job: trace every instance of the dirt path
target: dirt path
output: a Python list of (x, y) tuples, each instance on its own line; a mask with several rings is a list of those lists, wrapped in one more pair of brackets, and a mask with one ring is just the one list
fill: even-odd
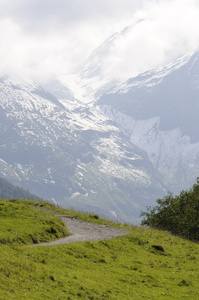
[[(96, 241), (101, 240), (112, 239), (116, 237), (121, 235), (125, 235), (129, 234), (129, 232), (124, 230), (119, 229), (110, 227), (106, 225), (99, 225), (85, 222), (67, 215), (60, 215), (56, 213), (55, 213), (57, 216), (61, 218), (66, 225), (71, 235), (65, 238), (62, 238), (51, 242), (32, 245), (34, 246), (38, 246), (57, 245), (69, 243), (79, 242), (90, 241)], [(48, 211), (51, 212), (53, 211)]]

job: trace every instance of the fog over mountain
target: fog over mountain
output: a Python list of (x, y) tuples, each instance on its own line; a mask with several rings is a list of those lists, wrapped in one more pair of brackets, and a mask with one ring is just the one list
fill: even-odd
[(145, 0), (110, 0), (106, 1), (88, 0), (76, 0), (72, 1), (56, 0), (31, 0), (27, 1), (23, 0), (1, 0), (0, 5), (0, 41), (1, 45), (0, 52), (0, 76), (12, 76), (23, 79), (27, 78), (41, 83), (53, 76), (69, 76), (77, 68), (84, 63), (91, 53), (94, 54), (97, 48), (112, 37), (110, 48), (106, 48), (107, 54), (102, 60), (98, 58), (103, 77), (109, 78), (109, 81), (117, 79), (124, 81), (145, 71), (164, 65), (189, 52), (196, 51), (199, 44), (198, 32), (199, 28), (199, 4), (197, 0), (153, 0), (149, 1)]

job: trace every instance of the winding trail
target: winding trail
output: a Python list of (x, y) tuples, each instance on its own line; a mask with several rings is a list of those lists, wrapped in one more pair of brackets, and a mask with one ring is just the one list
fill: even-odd
[(111, 239), (121, 235), (125, 235), (129, 234), (129, 232), (125, 230), (115, 228), (105, 225), (99, 225), (91, 223), (86, 222), (75, 218), (68, 215), (61, 215), (56, 213), (49, 210), (44, 210), (53, 213), (57, 216), (60, 217), (66, 226), (71, 235), (67, 237), (56, 240), (51, 242), (47, 242), (39, 244), (32, 245), (31, 247), (38, 246), (59, 245), (69, 243), (81, 242), (90, 241), (95, 241)]

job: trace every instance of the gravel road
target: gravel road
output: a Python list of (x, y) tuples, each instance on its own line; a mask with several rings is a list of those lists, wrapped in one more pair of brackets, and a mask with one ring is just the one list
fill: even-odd
[(56, 214), (57, 216), (61, 218), (66, 225), (70, 234), (70, 236), (56, 240), (51, 242), (32, 245), (35, 246), (60, 245), (61, 244), (80, 242), (89, 241), (96, 241), (101, 240), (112, 239), (116, 237), (121, 235), (125, 235), (129, 234), (129, 232), (124, 230), (110, 227), (106, 225), (99, 225), (85, 222), (67, 215), (62, 215)]

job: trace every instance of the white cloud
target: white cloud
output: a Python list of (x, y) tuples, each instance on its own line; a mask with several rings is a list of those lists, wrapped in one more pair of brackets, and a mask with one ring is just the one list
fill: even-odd
[(197, 49), (199, 44), (199, 3), (195, 0), (134, 0), (72, 0), (1, 0), (0, 5), (0, 75), (6, 75), (23, 76), (42, 79), (54, 74), (63, 75), (69, 72), (83, 62), (89, 55), (93, 49), (99, 45), (114, 32), (121, 31), (123, 27), (133, 24), (140, 18), (145, 18), (148, 20), (138, 24), (134, 30), (114, 43), (110, 54), (106, 59), (104, 69), (104, 75), (108, 77), (112, 74), (125, 78), (167, 62), (178, 56)]
[(168, 63), (176, 58), (180, 56), (197, 50), (199, 46), (199, 21), (198, 17), (199, 13), (199, 5), (194, 1), (160, 1), (158, 4), (146, 5), (145, 10), (139, 12), (139, 14), (145, 18), (145, 21), (139, 23), (131, 29), (129, 33), (117, 40), (108, 59), (109, 64), (109, 68), (104, 69), (104, 76), (111, 76), (110, 73), (115, 74), (120, 72), (120, 78), (124, 80), (129, 77), (164, 64)]

